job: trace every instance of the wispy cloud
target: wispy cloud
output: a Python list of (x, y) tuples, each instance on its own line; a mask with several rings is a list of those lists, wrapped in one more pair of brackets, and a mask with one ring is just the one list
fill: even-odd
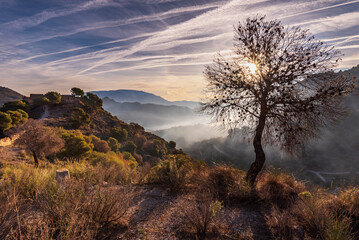
[(89, 90), (100, 88), (141, 88), (147, 90), (152, 88), (154, 93), (167, 95), (166, 87), (171, 86), (184, 92), (177, 95), (190, 99), (198, 98), (203, 81), (202, 74), (203, 65), (211, 62), (216, 52), (222, 50), (229, 55), (232, 44), (233, 26), (240, 20), (259, 14), (265, 14), (270, 19), (281, 19), (283, 23), (294, 26), (299, 25), (310, 30), (329, 44), (334, 45), (346, 54), (340, 67), (346, 67), (359, 61), (359, 29), (357, 28), (359, 20), (359, 0), (344, 1), (334, 0), (301, 1), (269, 0), (232, 0), (224, 1), (210, 0), (206, 1), (152, 0), (93, 0), (74, 4), (48, 8), (0, 25), (0, 34), (8, 37), (0, 39), (0, 82), (11, 87), (24, 86), (29, 89), (36, 83), (42, 90), (54, 87), (64, 92), (74, 84)]
[(25, 28), (36, 26), (54, 18), (63, 17), (79, 12), (102, 7), (107, 6), (119, 6), (119, 4), (111, 0), (92, 0), (76, 6), (70, 6), (58, 9), (59, 8), (52, 9), (48, 9), (29, 17), (25, 17), (12, 21), (2, 24), (2, 28), (4, 29), (17, 30), (21, 30)]

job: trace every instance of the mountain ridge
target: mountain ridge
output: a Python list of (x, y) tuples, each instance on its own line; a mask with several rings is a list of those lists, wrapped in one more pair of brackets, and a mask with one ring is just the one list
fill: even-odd
[(7, 102), (11, 101), (20, 100), (23, 98), (23, 95), (11, 89), (6, 87), (0, 86), (0, 107)]
[(161, 97), (151, 93), (139, 90), (119, 89), (117, 90), (92, 91), (90, 92), (93, 93), (97, 95), (101, 98), (103, 98), (107, 97), (121, 103), (126, 102), (131, 103), (136, 102), (144, 104), (149, 104), (170, 105), (174, 105), (192, 108), (198, 107), (200, 102), (182, 100), (184, 101), (169, 101)]

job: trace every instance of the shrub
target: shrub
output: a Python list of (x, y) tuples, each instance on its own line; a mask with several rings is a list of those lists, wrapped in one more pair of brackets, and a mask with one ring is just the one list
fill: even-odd
[(83, 97), (85, 94), (83, 90), (79, 88), (75, 87), (71, 89), (71, 94), (74, 96), (78, 96)]
[(0, 112), (0, 134), (5, 131), (11, 128), (12, 126), (12, 119), (10, 115), (10, 114), (2, 112)]
[(6, 112), (10, 115), (10, 116), (12, 120), (12, 125), (15, 125), (20, 123), (23, 122), (23, 114), (21, 112), (17, 111), (12, 111), (10, 110)]
[(299, 224), (304, 227), (307, 233), (314, 238), (329, 239), (349, 239), (353, 239), (350, 223), (351, 223), (350, 218), (344, 214), (339, 215), (335, 212), (331, 211), (327, 204), (331, 201), (332, 196), (321, 191), (317, 191), (310, 197), (304, 199), (295, 207), (294, 212), (297, 217)]
[(30, 108), (29, 104), (24, 101), (18, 100), (14, 101), (11, 101), (4, 104), (0, 111), (5, 112), (11, 110), (11, 111), (15, 111), (19, 109), (21, 109), (27, 113), (29, 114), (30, 112)]
[(294, 231), (293, 227), (296, 225), (295, 220), (295, 219), (290, 213), (288, 210), (280, 210), (277, 206), (273, 206), (271, 210), (270, 215), (266, 215), (266, 221), (267, 225), (272, 233), (273, 238), (276, 239), (280, 240), (295, 239), (294, 236)]
[(102, 107), (103, 103), (102, 99), (100, 98), (95, 94), (91, 93), (87, 93), (85, 97), (84, 97), (86, 104), (95, 109), (100, 108)]
[(85, 112), (82, 108), (73, 108), (72, 111), (71, 115), (72, 123), (75, 128), (78, 128), (82, 126), (89, 126), (87, 125), (91, 124), (91, 116)]
[(128, 152), (132, 154), (134, 154), (136, 152), (137, 146), (133, 141), (128, 142), (124, 147), (123, 150)]
[(156, 139), (155, 140), (149, 141), (147, 143), (145, 147), (148, 152), (153, 156), (162, 158), (163, 157), (167, 154), (167, 148), (164, 141), (163, 141)]
[(186, 184), (187, 184), (192, 173), (193, 166), (189, 157), (185, 155), (170, 155), (169, 158), (159, 164), (151, 169), (151, 171), (148, 176), (149, 182), (154, 183), (159, 183), (169, 187), (171, 191), (177, 192), (183, 190)]
[(120, 127), (116, 127), (112, 128), (111, 134), (113, 138), (117, 139), (119, 142), (123, 142), (124, 141), (128, 138), (128, 134), (127, 130)]
[(59, 153), (59, 157), (66, 158), (71, 161), (77, 160), (78, 161), (82, 158), (86, 156), (91, 150), (91, 145), (87, 142), (82, 134), (78, 132), (69, 132), (66, 131), (62, 132), (62, 137), (65, 141), (65, 146), (61, 152)]
[(60, 103), (61, 101), (61, 94), (57, 92), (52, 92), (54, 91), (50, 92), (49, 92), (45, 94), (45, 96), (48, 100), (49, 98), (50, 103), (54, 105), (56, 105)]
[(88, 159), (91, 165), (95, 166), (101, 163), (101, 164), (109, 166), (110, 165), (115, 165), (119, 167), (119, 169), (125, 168), (124, 167), (124, 163), (122, 158), (117, 154), (113, 152), (104, 153), (98, 152), (91, 152), (91, 153), (88, 157)]
[(206, 236), (211, 227), (216, 224), (216, 218), (223, 206), (221, 202), (215, 200), (208, 195), (204, 193), (199, 193), (195, 201), (191, 201), (186, 204), (183, 208), (185, 220), (184, 219), (183, 225), (190, 227), (190, 229), (194, 230), (195, 234), (194, 238), (199, 240), (206, 239)]
[(47, 97), (43, 97), (41, 98), (37, 98), (35, 99), (33, 104), (35, 104), (33, 105), (37, 107), (40, 106), (49, 105), (51, 103), (49, 99)]
[(251, 188), (245, 180), (245, 174), (244, 172), (230, 167), (218, 165), (211, 169), (208, 175), (207, 183), (207, 187), (211, 193), (213, 193), (214, 197), (226, 203), (230, 202), (234, 202), (238, 201), (247, 200), (251, 192)]
[(258, 192), (260, 193), (260, 197), (272, 203), (277, 205), (279, 207), (288, 207), (292, 205), (297, 198), (298, 200), (298, 194), (306, 190), (305, 186), (300, 182), (299, 182), (292, 176), (283, 172), (283, 170), (278, 170), (272, 169), (262, 174), (258, 182)]
[(147, 141), (147, 138), (145, 136), (138, 133), (136, 133), (134, 137), (134, 142), (137, 146), (141, 148), (143, 146), (144, 146)]
[(111, 151), (111, 149), (106, 141), (102, 140), (99, 138), (93, 135), (89, 136), (91, 137), (91, 142), (93, 143), (94, 147), (94, 151), (96, 151), (106, 153), (110, 151)]
[(136, 160), (130, 152), (123, 152), (122, 154), (124, 159), (128, 161), (128, 165), (132, 170), (136, 170), (137, 166), (138, 166), (138, 162)]
[(176, 142), (172, 141), (169, 142), (169, 147), (172, 148), (176, 148)]
[(118, 150), (121, 146), (121, 145), (118, 141), (118, 140), (112, 137), (110, 137), (107, 141), (108, 144), (112, 151), (114, 151), (114, 152)]
[(28, 113), (21, 109), (19, 109), (15, 110), (22, 114), (22, 122), (25, 122), (29, 117)]
[(131, 198), (130, 193), (120, 190), (105, 189), (100, 187), (90, 189), (85, 182), (70, 182), (59, 191), (55, 192), (54, 196), (43, 195), (39, 203), (44, 213), (44, 219), (47, 224), (53, 228), (52, 238), (57, 239), (105, 239), (110, 237), (111, 231), (108, 229), (119, 228), (124, 225), (120, 221), (126, 212)]

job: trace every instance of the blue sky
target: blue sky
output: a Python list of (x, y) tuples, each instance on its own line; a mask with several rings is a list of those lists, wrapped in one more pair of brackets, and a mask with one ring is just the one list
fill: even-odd
[(0, 85), (12, 88), (23, 94), (38, 93), (54, 90), (67, 94), (72, 86), (76, 86), (86, 90), (133, 89), (151, 92), (170, 100), (199, 100), (205, 83), (202, 74), (204, 64), (210, 64), (217, 51), (226, 53), (231, 50), (233, 42), (233, 26), (244, 19), (258, 14), (266, 15), (268, 19), (279, 19), (286, 25), (299, 25), (310, 30), (316, 37), (341, 50), (344, 56), (339, 68), (348, 68), (359, 64), (359, 0), (346, 1), (324, 0), (307, 1), (267, 0), (229, 0), (225, 1), (203, 0), (182, 1), (172, 0), (93, 0), (89, 1), (75, 0), (0, 0)]

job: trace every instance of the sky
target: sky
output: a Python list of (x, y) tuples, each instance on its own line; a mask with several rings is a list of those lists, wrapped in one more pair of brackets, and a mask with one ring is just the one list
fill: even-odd
[(5, 86), (27, 95), (31, 93), (42, 93), (53, 90), (66, 94), (73, 87), (79, 87), (87, 91), (100, 90), (130, 89), (147, 91), (171, 100), (200, 100), (206, 83), (203, 76), (204, 65), (210, 64), (217, 52), (229, 53), (233, 45), (233, 29), (238, 22), (257, 15), (266, 15), (266, 19), (278, 19), (285, 25), (302, 27), (309, 30), (315, 37), (340, 50), (344, 55), (339, 66), (340, 70), (359, 65), (359, 0), (340, 1), (330, 0), (193, 0), (77, 0), (0, 0), (0, 86)]

